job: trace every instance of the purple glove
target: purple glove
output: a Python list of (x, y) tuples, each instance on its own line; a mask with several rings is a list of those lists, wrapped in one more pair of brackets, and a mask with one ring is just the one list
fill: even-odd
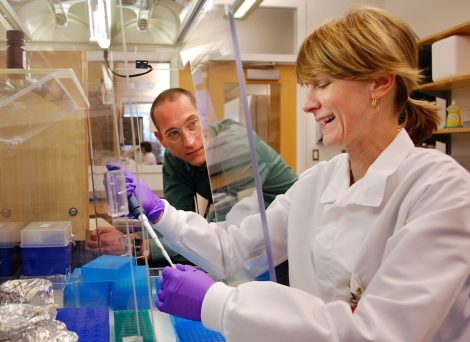
[(203, 299), (209, 288), (215, 281), (207, 274), (189, 265), (176, 264), (176, 268), (165, 267), (162, 273), (163, 276), (158, 293), (156, 303), (157, 308), (161, 311), (173, 315), (193, 320), (200, 321)]
[(145, 212), (148, 219), (153, 222), (159, 219), (164, 210), (164, 202), (156, 195), (152, 191), (144, 182), (140, 181), (131, 173), (125, 169), (122, 165), (114, 163), (108, 163), (106, 166), (108, 170), (113, 170), (120, 169), (124, 171), (126, 186), (126, 191), (128, 197), (135, 195), (137, 199), (141, 202), (142, 208)]

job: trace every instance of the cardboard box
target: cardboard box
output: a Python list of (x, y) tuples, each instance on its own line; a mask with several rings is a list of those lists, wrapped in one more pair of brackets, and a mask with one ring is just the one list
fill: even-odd
[(454, 35), (438, 41), (432, 44), (432, 75), (433, 81), (438, 81), (447, 78), (470, 74), (470, 36)]

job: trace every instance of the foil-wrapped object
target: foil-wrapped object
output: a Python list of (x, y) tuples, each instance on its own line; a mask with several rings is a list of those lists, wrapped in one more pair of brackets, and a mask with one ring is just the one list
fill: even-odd
[(56, 314), (56, 305), (37, 306), (29, 304), (9, 304), (0, 307), (0, 341), (31, 342), (50, 342), (54, 341), (61, 342), (74, 342), (78, 341), (78, 335), (74, 332), (68, 331), (64, 323), (55, 320)]
[(37, 305), (54, 304), (54, 299), (52, 282), (46, 279), (31, 278), (27, 279), (17, 279), (6, 281), (0, 285), (0, 305), (19, 303), (24, 303)]
[(68, 331), (64, 323), (56, 320), (52, 321), (49, 321), (42, 323), (33, 329), (30, 329), (21, 333), (14, 337), (15, 338), (10, 340), (16, 342), (18, 341), (21, 342), (77, 342), (79, 338), (76, 332)]

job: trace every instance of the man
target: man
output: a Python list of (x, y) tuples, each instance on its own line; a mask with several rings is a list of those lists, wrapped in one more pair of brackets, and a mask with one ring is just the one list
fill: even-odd
[[(197, 194), (208, 201), (208, 205), (199, 213), (210, 219), (214, 219), (214, 216), (209, 217), (209, 209), (212, 202), (212, 197), (209, 173), (206, 164), (206, 156), (195, 99), (191, 92), (181, 88), (170, 88), (159, 95), (154, 101), (151, 108), (151, 116), (157, 130), (155, 135), (165, 149), (163, 168), (164, 198), (177, 209), (189, 211), (196, 211), (196, 205), (199, 201)], [(268, 206), (278, 194), (285, 193), (297, 179), (297, 176), (273, 149), (256, 136), (256, 149), (265, 205)], [(112, 228), (100, 228), (100, 246), (107, 252), (112, 252), (110, 248), (106, 251), (107, 246), (115, 245), (110, 239), (119, 240), (116, 235), (123, 234)], [(244, 127), (230, 120), (224, 120), (213, 125), (209, 129), (209, 134), (216, 135), (222, 132), (227, 132), (233, 127)], [(150, 259), (155, 262), (163, 261), (161, 253), (152, 241), (150, 251)], [(278, 267), (279, 282), (287, 283), (287, 261)], [(169, 250), (175, 262), (187, 262), (184, 258)], [(90, 237), (96, 239), (87, 244), (92, 248), (97, 248), (96, 233), (92, 233)], [(232, 187), (236, 190), (243, 190), (243, 182), (238, 182)], [(283, 271), (279, 271), (282, 267)]]
[[(211, 202), (211, 194), (210, 179), (206, 165), (206, 157), (195, 99), (191, 92), (181, 88), (171, 88), (161, 93), (155, 100), (151, 107), (152, 119), (157, 129), (155, 134), (162, 145), (166, 148), (164, 156), (163, 173), (164, 198), (177, 209), (189, 211), (195, 211), (196, 193)], [(296, 180), (297, 176), (273, 149), (256, 136), (256, 149), (265, 205), (268, 206), (278, 194), (285, 193)], [(216, 135), (232, 130), (235, 125), (246, 131), (244, 127), (230, 120), (224, 120), (209, 126), (209, 134)]]

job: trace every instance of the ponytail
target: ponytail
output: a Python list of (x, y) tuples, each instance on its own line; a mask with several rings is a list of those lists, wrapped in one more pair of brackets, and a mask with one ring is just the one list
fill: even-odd
[(436, 105), (431, 102), (409, 98), (405, 102), (402, 112), (402, 117), (405, 119), (402, 125), (406, 130), (415, 144), (415, 145), (419, 145), (432, 136), (437, 128), (440, 121)]

